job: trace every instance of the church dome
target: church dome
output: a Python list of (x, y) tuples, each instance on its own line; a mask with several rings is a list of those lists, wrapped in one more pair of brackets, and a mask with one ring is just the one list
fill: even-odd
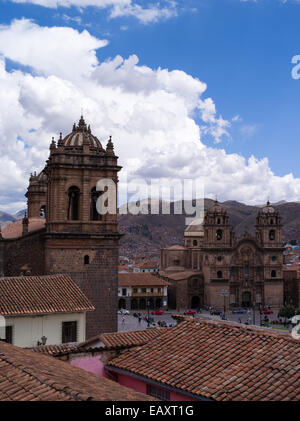
[(97, 137), (92, 134), (91, 131), (90, 126), (87, 126), (82, 115), (77, 126), (75, 123), (74, 123), (72, 132), (65, 137), (64, 139), (60, 139), (59, 144), (65, 147), (81, 147), (85, 144), (89, 145), (91, 148), (103, 150), (102, 146), (100, 142)]
[(271, 206), (269, 201), (268, 201), (266, 206), (262, 209), (262, 212), (266, 214), (273, 214), (275, 211), (275, 209)]

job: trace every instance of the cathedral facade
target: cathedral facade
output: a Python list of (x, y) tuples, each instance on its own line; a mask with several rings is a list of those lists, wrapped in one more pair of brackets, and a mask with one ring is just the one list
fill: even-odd
[(207, 211), (201, 224), (191, 224), (186, 230), (184, 236), (184, 247), (176, 246), (161, 250), (161, 256), (160, 275), (169, 280), (172, 284), (170, 290), (169, 305), (175, 308), (196, 308), (206, 305), (218, 308), (253, 307), (269, 305), (275, 307), (280, 307), (284, 300), (282, 224), (280, 215), (269, 203), (260, 210), (256, 218), (255, 237), (247, 233), (238, 238), (231, 229), (227, 213), (216, 200), (214, 205)]
[(87, 314), (86, 338), (96, 335), (102, 332), (117, 331), (117, 303), (119, 238), (117, 214), (100, 215), (96, 208), (97, 199), (102, 192), (96, 189), (97, 182), (102, 179), (112, 179), (117, 186), (119, 172), (121, 168), (117, 163), (118, 158), (115, 154), (111, 137), (104, 149), (97, 137), (93, 135), (82, 116), (78, 124), (74, 124), (72, 132), (63, 138), (61, 133), (57, 142), (53, 138), (50, 147), (50, 154), (44, 169), (38, 174), (31, 175), (27, 192), (28, 208), (23, 221), (16, 222), (3, 229), (0, 241), (0, 272), (5, 276), (56, 274), (69, 273), (97, 310)]

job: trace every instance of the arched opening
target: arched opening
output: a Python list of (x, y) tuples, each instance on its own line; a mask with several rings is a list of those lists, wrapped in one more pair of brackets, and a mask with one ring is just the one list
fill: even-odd
[(272, 242), (275, 238), (275, 230), (270, 230), (269, 233), (269, 238)]
[(146, 309), (146, 300), (145, 298), (141, 298), (139, 301), (139, 308), (143, 310)]
[(73, 186), (69, 188), (68, 193), (68, 220), (78, 220), (79, 218), (79, 203), (80, 191), (78, 187), (74, 186)]
[(126, 309), (126, 303), (125, 299), (121, 298), (119, 299), (118, 308), (121, 309)]
[(161, 308), (162, 304), (161, 298), (157, 298), (155, 302), (155, 305), (157, 309)]
[(41, 206), (40, 211), (40, 218), (46, 218), (46, 205), (42, 205), (44, 206)]
[(217, 274), (217, 278), (219, 279), (223, 278), (223, 276), (222, 271), (218, 271)]
[(97, 187), (93, 187), (91, 191), (90, 214), (90, 219), (94, 221), (102, 220), (101, 219), (101, 214), (98, 213), (96, 205), (97, 201), (99, 197), (102, 193), (101, 191), (97, 191), (96, 188)]
[(133, 298), (131, 302), (131, 309), (134, 310), (138, 309), (138, 300), (135, 298)]
[(154, 309), (154, 299), (153, 298), (149, 298), (148, 301), (149, 308), (152, 310)]
[(221, 229), (218, 229), (216, 232), (216, 238), (218, 241), (222, 239), (222, 236), (223, 234)]
[(84, 264), (87, 265), (91, 262), (90, 261), (89, 255), (85, 255), (84, 258)]
[(276, 277), (276, 270), (272, 270), (271, 273), (271, 277), (274, 277), (272, 278)]
[(199, 308), (200, 306), (200, 297), (198, 296), (193, 296), (191, 300), (191, 308), (194, 309)]
[(242, 294), (242, 306), (245, 307), (251, 307), (251, 292), (249, 291), (244, 291)]

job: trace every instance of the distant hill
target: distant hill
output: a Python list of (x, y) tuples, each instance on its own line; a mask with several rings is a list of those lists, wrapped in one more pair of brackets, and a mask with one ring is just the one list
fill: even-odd
[[(119, 229), (123, 236), (120, 243), (120, 255), (124, 255), (130, 257), (142, 255), (152, 257), (159, 256), (161, 248), (171, 246), (175, 244), (183, 244), (185, 224), (185, 215), (174, 214), (174, 203), (170, 203), (171, 214), (162, 214), (161, 209), (162, 204), (160, 201), (160, 214), (141, 214), (137, 215), (125, 214), (119, 215)], [(253, 234), (255, 229), (256, 215), (262, 206), (251, 206), (235, 201), (226, 201), (221, 204), (228, 212), (230, 219), (230, 223), (237, 235), (240, 235), (247, 231)], [(286, 202), (282, 201), (272, 205), (281, 213), (283, 221), (283, 233), (285, 241), (297, 240), (300, 245), (300, 202)], [(0, 221), (1, 225), (5, 225), (23, 217), (25, 209), (13, 215), (0, 211)], [(204, 208), (207, 209), (213, 205), (214, 201), (210, 199), (204, 199)], [(142, 203), (144, 209), (147, 210), (147, 204), (145, 200)], [(120, 208), (124, 209), (124, 205)]]

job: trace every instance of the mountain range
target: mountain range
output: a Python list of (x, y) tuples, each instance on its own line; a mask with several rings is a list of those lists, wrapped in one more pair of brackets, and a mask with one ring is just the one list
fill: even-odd
[[(159, 206), (159, 214), (151, 214), (148, 202), (145, 200), (140, 203), (144, 212), (137, 215), (129, 214), (125, 214), (126, 205), (120, 206), (120, 212), (124, 212), (124, 214), (119, 214), (119, 231), (123, 234), (120, 245), (120, 255), (139, 258), (142, 256), (151, 258), (159, 256), (159, 249), (177, 244), (183, 245), (184, 231), (185, 227), (185, 214), (174, 214), (174, 207), (179, 202), (170, 202), (170, 214), (162, 214), (162, 206), (163, 202), (157, 200), (155, 205)], [(230, 223), (237, 235), (241, 235), (246, 231), (253, 234), (255, 229), (256, 216), (261, 206), (251, 206), (235, 201), (226, 201), (220, 204), (227, 210), (230, 219)], [(284, 241), (296, 240), (300, 245), (300, 202), (284, 202), (284, 201), (273, 204), (274, 208), (279, 211), (282, 217), (283, 225), (283, 233)], [(4, 226), (11, 222), (21, 219), (26, 211), (22, 210), (13, 215), (0, 211), (0, 224)], [(214, 201), (210, 199), (204, 199), (204, 209), (207, 209), (213, 205)]]

